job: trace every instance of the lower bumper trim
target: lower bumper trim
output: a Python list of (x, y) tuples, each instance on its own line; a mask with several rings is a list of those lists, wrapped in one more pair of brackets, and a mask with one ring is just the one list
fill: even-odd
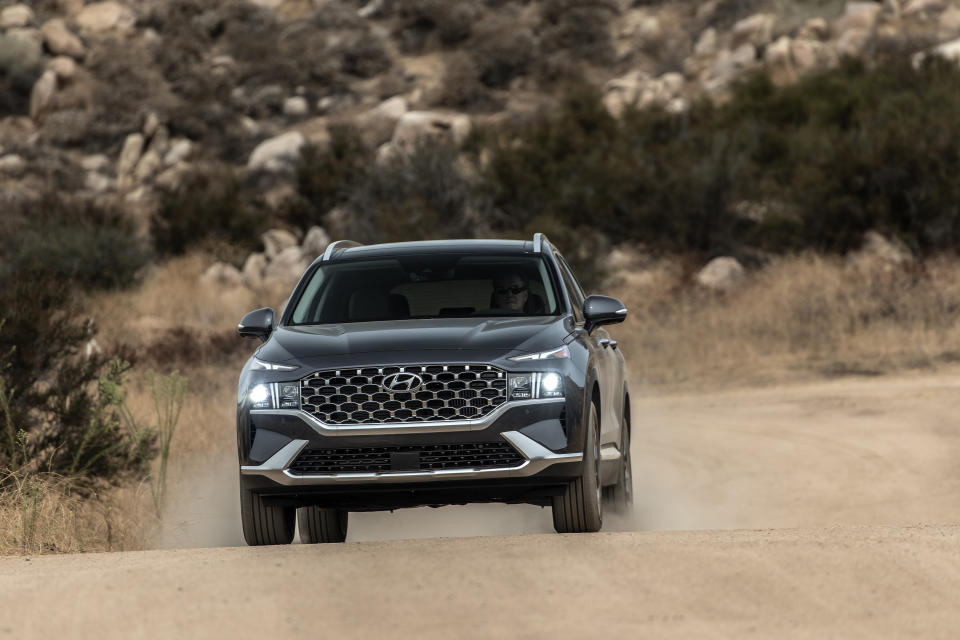
[(253, 466), (241, 466), (240, 471), (242, 475), (265, 477), (278, 484), (286, 486), (373, 483), (413, 483), (451, 480), (474, 479), (520, 478), (535, 475), (556, 464), (582, 461), (582, 453), (554, 453), (518, 431), (502, 432), (503, 437), (526, 458), (522, 464), (508, 468), (474, 468), (405, 472), (349, 473), (330, 475), (294, 475), (287, 470), (307, 444), (307, 440), (298, 439), (290, 442), (261, 465)]

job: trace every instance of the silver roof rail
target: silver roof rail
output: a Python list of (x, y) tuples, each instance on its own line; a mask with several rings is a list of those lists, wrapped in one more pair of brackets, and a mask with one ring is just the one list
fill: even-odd
[(542, 253), (544, 249), (544, 244), (549, 244), (549, 241), (545, 235), (545, 234), (539, 232), (534, 234), (533, 241), (533, 253)]
[(364, 244), (350, 240), (339, 240), (329, 244), (321, 258), (321, 262), (329, 261), (332, 258), (334, 251), (355, 247), (363, 246)]

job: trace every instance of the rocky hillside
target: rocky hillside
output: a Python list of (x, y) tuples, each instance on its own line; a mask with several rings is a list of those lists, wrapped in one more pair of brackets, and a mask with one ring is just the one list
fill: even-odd
[[(919, 57), (935, 46), (946, 57), (960, 57), (960, 4), (942, 0), (892, 0), (841, 3), (833, 0), (673, 0), (462, 0), (182, 0), (43, 0), (27, 3), (0, 2), (0, 203), (6, 216), (23, 216), (50, 194), (122, 215), (141, 239), (150, 239), (164, 203), (198, 175), (228, 176), (243, 190), (257, 194), (254, 215), (284, 207), (294, 196), (295, 169), (305, 148), (326, 149), (338, 124), (351, 123), (382, 160), (412, 151), (426, 139), (462, 143), (478, 125), (524, 122), (554, 107), (564, 86), (584, 82), (602, 90), (604, 107), (617, 118), (630, 106), (682, 113), (701, 97), (723, 102), (735, 80), (756, 69), (766, 69), (776, 84), (787, 85), (812, 72), (835, 67), (841, 58)], [(323, 211), (311, 223), (337, 228)], [(309, 225), (291, 230), (302, 238)]]

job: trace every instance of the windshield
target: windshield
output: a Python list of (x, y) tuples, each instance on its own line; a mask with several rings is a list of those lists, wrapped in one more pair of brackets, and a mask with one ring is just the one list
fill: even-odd
[(558, 313), (558, 297), (542, 257), (450, 254), (432, 254), (340, 262), (322, 265), (315, 270), (292, 311), (290, 325), (343, 323), (421, 318), (432, 318), (554, 315)]

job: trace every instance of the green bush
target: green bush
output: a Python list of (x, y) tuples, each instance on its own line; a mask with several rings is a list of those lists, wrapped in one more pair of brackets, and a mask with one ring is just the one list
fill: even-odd
[(154, 243), (158, 252), (165, 254), (180, 254), (190, 247), (206, 242), (221, 240), (230, 243), (237, 250), (257, 250), (260, 234), (265, 231), (268, 223), (262, 203), (253, 194), (249, 193), (230, 171), (197, 171), (180, 189), (162, 192), (161, 202), (153, 226)]

